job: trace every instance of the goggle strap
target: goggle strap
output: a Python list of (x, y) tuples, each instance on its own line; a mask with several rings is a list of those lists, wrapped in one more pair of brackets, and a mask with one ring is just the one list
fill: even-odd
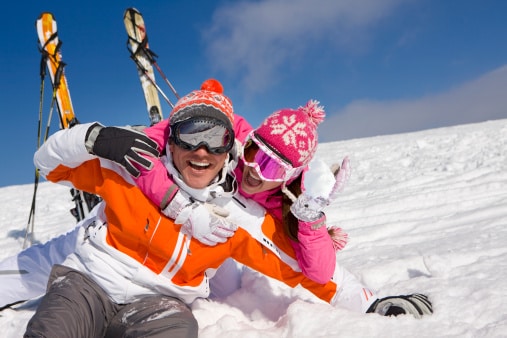
[(297, 197), (286, 187), (286, 181), (284, 181), (282, 185), (281, 191), (294, 203), (297, 201)]
[[(254, 132), (252, 135), (252, 140), (257, 140), (262, 143), (262, 145), (269, 149), (271, 152), (284, 162), (289, 165), (290, 165), (291, 169), (293, 167), (291, 162), (283, 155), (278, 151), (268, 144), (261, 136)], [(257, 145), (261, 148), (262, 148), (258, 143)]]

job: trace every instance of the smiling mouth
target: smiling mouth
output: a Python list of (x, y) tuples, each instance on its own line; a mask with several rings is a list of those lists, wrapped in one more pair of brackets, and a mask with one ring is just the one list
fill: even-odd
[(245, 182), (250, 186), (255, 187), (260, 185), (261, 183), (262, 185), (262, 180), (251, 173), (254, 171), (250, 170), (249, 170), (247, 175), (245, 178)]
[(211, 165), (211, 164), (207, 162), (193, 161), (189, 161), (189, 166), (193, 168), (194, 169), (199, 170), (203, 170), (208, 169)]

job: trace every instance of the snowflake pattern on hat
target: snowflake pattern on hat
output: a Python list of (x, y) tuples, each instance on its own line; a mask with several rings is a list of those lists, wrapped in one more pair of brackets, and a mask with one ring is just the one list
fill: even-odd
[(296, 110), (290, 109), (283, 109), (274, 113), (267, 118), (256, 131), (267, 144), (276, 150), (290, 161), (293, 167), (298, 167), (305, 166), (312, 158), (316, 150), (318, 143), (318, 139), (316, 129), (318, 124), (322, 122), (325, 116), (323, 107), (319, 106), (319, 101), (310, 100), (304, 107), (300, 107)]

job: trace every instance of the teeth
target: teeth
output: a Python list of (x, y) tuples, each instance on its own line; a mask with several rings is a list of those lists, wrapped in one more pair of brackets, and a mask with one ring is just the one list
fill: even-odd
[(262, 180), (260, 180), (260, 178), (253, 176), (253, 175), (251, 170), (248, 174), (247, 178), (246, 176), (246, 181), (247, 185), (253, 187), (257, 187), (262, 184)]
[(206, 162), (202, 162), (190, 161), (191, 165), (199, 167), (208, 167), (210, 164)]
[(250, 171), (249, 174), (249, 178), (253, 180), (260, 181), (262, 180), (258, 177), (253, 176), (252, 171)]

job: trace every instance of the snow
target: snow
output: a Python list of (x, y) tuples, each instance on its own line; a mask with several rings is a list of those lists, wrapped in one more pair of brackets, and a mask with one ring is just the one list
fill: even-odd
[[(349, 232), (350, 242), (338, 255), (338, 260), (381, 296), (419, 292), (427, 294), (433, 302), (435, 314), (419, 320), (410, 316), (386, 317), (353, 313), (321, 302), (302, 289), (292, 289), (248, 269), (243, 276), (243, 287), (226, 299), (218, 301), (198, 300), (191, 306), (199, 324), (201, 337), (368, 337), (391, 336), (428, 337), (507, 337), (507, 177), (507, 119), (486, 122), (410, 133), (321, 144), (317, 153), (328, 164), (339, 162), (346, 155), (350, 156), (352, 176), (344, 190), (326, 211), (330, 224), (337, 224)], [(0, 189), (1, 259), (18, 252), (22, 247), (34, 185), (19, 185)], [(76, 223), (68, 211), (71, 207), (69, 188), (45, 182), (39, 185), (35, 223), (36, 239), (42, 242), (73, 227)], [(34, 310), (33, 301), (15, 310), (9, 309), (0, 312), (0, 325), (3, 337), (19, 337)]]

